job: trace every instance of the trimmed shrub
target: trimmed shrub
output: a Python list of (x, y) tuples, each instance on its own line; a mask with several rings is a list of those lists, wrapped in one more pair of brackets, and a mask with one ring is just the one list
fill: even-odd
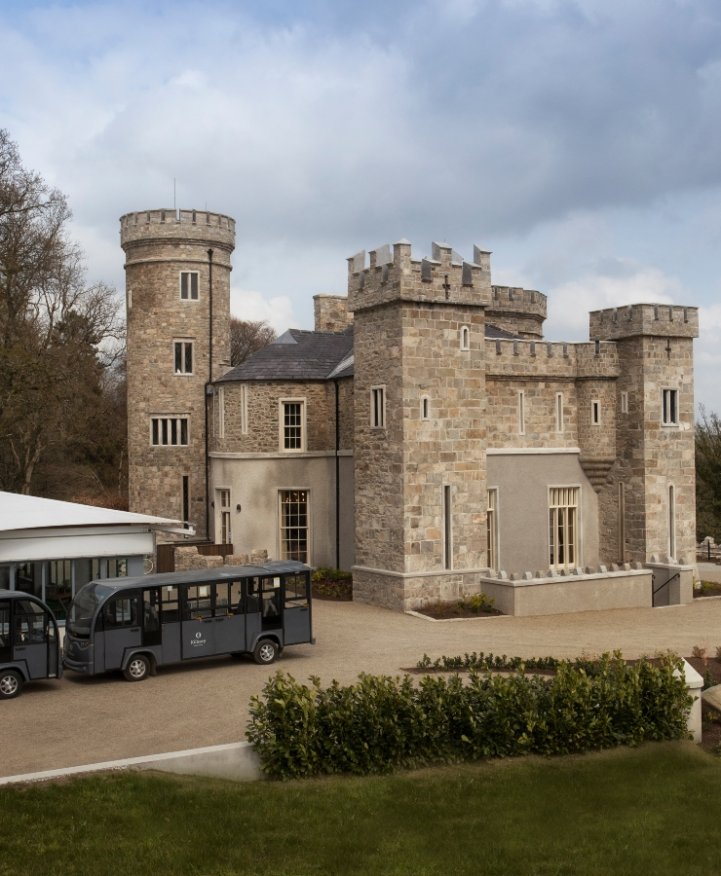
[(309, 687), (280, 672), (268, 681), (259, 697), (252, 697), (247, 736), (258, 752), (264, 772), (274, 779), (338, 773), (366, 774), (383, 773), (399, 768), (537, 753), (546, 755), (574, 753), (654, 740), (685, 738), (687, 734), (686, 717), (691, 704), (678, 657), (671, 656), (628, 664), (618, 654), (606, 655), (595, 661), (592, 674), (571, 661), (559, 661), (554, 676), (526, 675), (523, 669), (505, 676), (471, 671), (467, 677), (423, 676), (416, 684), (411, 676), (396, 677), (361, 675), (355, 684), (343, 687), (335, 681), (325, 689), (315, 677)]

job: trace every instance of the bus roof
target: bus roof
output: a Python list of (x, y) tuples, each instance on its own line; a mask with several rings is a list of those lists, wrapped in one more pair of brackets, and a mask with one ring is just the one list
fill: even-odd
[(0, 599), (25, 599), (30, 598), (38, 602), (43, 602), (40, 598), (34, 595), (21, 590), (16, 590), (0, 589)]
[(236, 580), (240, 578), (272, 576), (310, 571), (312, 568), (298, 561), (273, 561), (259, 566), (243, 565), (236, 566), (226, 565), (203, 569), (193, 569), (177, 572), (170, 572), (130, 577), (95, 579), (91, 584), (101, 584), (110, 591), (117, 591), (141, 587), (172, 586), (180, 582), (203, 583), (215, 581)]

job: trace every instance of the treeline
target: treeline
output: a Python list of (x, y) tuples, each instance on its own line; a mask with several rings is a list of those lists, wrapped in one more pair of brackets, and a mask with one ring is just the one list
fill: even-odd
[(126, 502), (126, 437), (124, 355), (124, 331), (117, 292), (103, 283), (87, 284), (80, 248), (67, 236), (71, 214), (64, 194), (49, 186), (42, 177), (23, 166), (16, 146), (5, 130), (0, 130), (0, 489), (66, 499), (91, 500), (122, 508)]

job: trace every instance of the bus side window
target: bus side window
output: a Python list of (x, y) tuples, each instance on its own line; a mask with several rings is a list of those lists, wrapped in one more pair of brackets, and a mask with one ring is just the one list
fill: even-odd
[(130, 596), (122, 595), (118, 595), (109, 600), (103, 608), (103, 624), (105, 629), (114, 629), (139, 625), (138, 612), (138, 596), (135, 594)]
[(214, 615), (217, 617), (222, 617), (227, 615), (230, 609), (229, 596), (229, 583), (224, 581), (215, 583), (215, 600)]
[(159, 592), (158, 588), (148, 589), (143, 591), (143, 625), (145, 630), (149, 632), (158, 630), (160, 626), (159, 597)]
[(176, 623), (180, 621), (180, 617), (178, 591), (177, 587), (165, 586), (162, 592), (162, 602), (161, 621), (163, 624), (172, 623)]
[(230, 585), (230, 594), (229, 611), (236, 614), (241, 614), (243, 613), (241, 581), (232, 581)]
[(247, 579), (247, 613), (258, 613), (260, 610), (260, 583), (258, 577)]
[(308, 604), (308, 591), (309, 577), (307, 573), (290, 574), (285, 577), (285, 600), (287, 606), (299, 607)]
[(8, 647), (10, 643), (10, 606), (9, 602), (2, 602), (0, 605), (0, 648)]
[(46, 641), (46, 634), (45, 613), (42, 607), (36, 603), (29, 600), (20, 600), (16, 603), (15, 614), (15, 644), (20, 644), (32, 642), (39, 643)]

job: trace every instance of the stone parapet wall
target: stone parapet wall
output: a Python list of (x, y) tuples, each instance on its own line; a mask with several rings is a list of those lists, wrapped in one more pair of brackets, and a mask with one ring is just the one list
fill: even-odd
[(589, 336), (593, 339), (615, 340), (638, 335), (695, 338), (699, 335), (698, 308), (656, 304), (635, 304), (622, 307), (592, 311), (589, 315)]
[(523, 376), (532, 379), (543, 379), (549, 377), (561, 377), (569, 379), (606, 378), (615, 379), (620, 373), (616, 343), (572, 343), (537, 341), (526, 339), (489, 339), (485, 340), (485, 357), (488, 376)]
[(540, 340), (543, 336), (543, 326), (547, 313), (547, 299), (545, 295), (535, 290), (528, 290), (518, 287), (494, 286), (492, 288), (492, 300), (486, 311), (486, 319), (488, 323), (515, 334)]
[(598, 570), (573, 570), (568, 574), (535, 573), (527, 572), (510, 578), (503, 573), (496, 577), (480, 577), (481, 592), (494, 600), (495, 607), (505, 614), (516, 616), (527, 616), (640, 607), (651, 607), (652, 593), (652, 570), (627, 564), (622, 567), (612, 567), (610, 571), (602, 567)]
[[(432, 244), (433, 258), (418, 260), (411, 259), (411, 244), (404, 240), (391, 246), (386, 245), (370, 252), (370, 264), (366, 265), (366, 253), (362, 252), (349, 259), (348, 288), (349, 309), (355, 313), (365, 309), (397, 301), (444, 302), (485, 308), (491, 301), (490, 266), (465, 262), (446, 244)], [(483, 261), (483, 253), (475, 247), (474, 252), (477, 259)]]
[(121, 243), (124, 247), (127, 243), (166, 238), (174, 240), (184, 237), (197, 241), (209, 239), (217, 246), (223, 246), (232, 251), (235, 241), (235, 221), (227, 215), (207, 211), (191, 210), (176, 210), (168, 208), (127, 213), (120, 218), (121, 230)]

